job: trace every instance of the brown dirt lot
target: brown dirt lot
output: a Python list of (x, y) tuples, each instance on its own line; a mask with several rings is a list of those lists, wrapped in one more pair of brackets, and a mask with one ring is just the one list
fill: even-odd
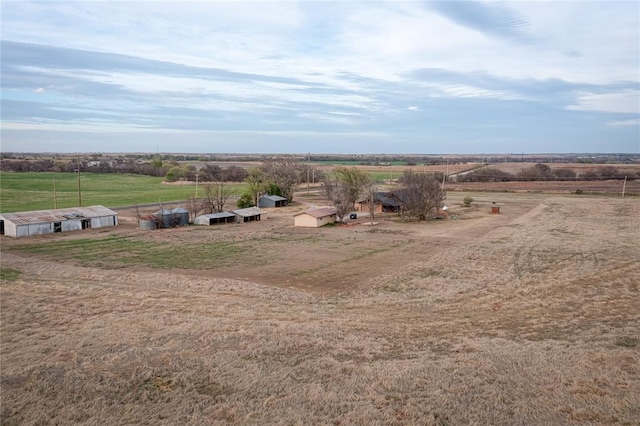
[[(581, 191), (587, 194), (612, 194), (621, 195), (623, 190), (624, 181), (620, 180), (607, 180), (603, 181), (569, 181), (503, 182), (470, 182), (466, 183), (450, 182), (446, 184), (445, 189), (448, 191), (494, 191), (517, 192), (537, 192), (552, 193), (550, 192), (569, 194)], [(636, 196), (640, 195), (640, 179), (636, 180), (628, 180), (625, 186), (625, 196)]]
[[(519, 193), (473, 193), (473, 208), (461, 208), (464, 193), (450, 192), (446, 203), (459, 220), (405, 223), (388, 218), (372, 228), (363, 224), (319, 229), (293, 229), (291, 216), (303, 206), (271, 211), (267, 222), (143, 232), (128, 224), (118, 228), (117, 235), (134, 243), (155, 243), (187, 248), (235, 242), (244, 249), (236, 264), (188, 269), (156, 269), (143, 265), (103, 265), (60, 255), (24, 253), (21, 245), (57, 243), (80, 234), (1, 242), (1, 268), (20, 271), (20, 276), (1, 281), (1, 424), (7, 424), (507, 424), (638, 424), (640, 417), (640, 312), (638, 305), (640, 274), (640, 199)], [(95, 229), (81, 238), (101, 238), (106, 234)], [(501, 207), (501, 215), (489, 214), (494, 202)]]

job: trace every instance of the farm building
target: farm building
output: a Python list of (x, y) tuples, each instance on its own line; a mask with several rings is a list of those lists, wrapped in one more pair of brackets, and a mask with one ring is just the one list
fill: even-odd
[[(390, 192), (377, 192), (374, 194), (375, 212), (392, 212), (397, 213), (402, 209), (404, 197), (402, 191), (392, 191)], [(368, 197), (357, 201), (359, 211), (369, 211), (368, 201)]]
[(223, 223), (230, 223), (235, 222), (236, 215), (231, 212), (220, 212), (216, 213), (208, 214), (201, 215), (195, 218), (194, 224), (203, 225), (211, 225)]
[(171, 210), (165, 209), (161, 209), (152, 214), (158, 221), (159, 227), (164, 228), (169, 228), (173, 226), (173, 214)]
[(16, 237), (21, 237), (88, 229), (112, 226), (118, 225), (118, 213), (102, 206), (90, 206), (88, 207), (80, 207), (26, 212), (8, 213), (0, 214), (0, 234)]
[(336, 222), (336, 218), (337, 212), (335, 207), (321, 207), (319, 208), (311, 209), (294, 216), (294, 226), (305, 227), (319, 227)]
[(267, 220), (267, 216), (266, 212), (257, 207), (249, 207), (251, 208), (240, 209), (231, 211), (236, 215), (236, 222), (241, 223), (255, 221)]
[(259, 198), (258, 203), (258, 207), (264, 208), (277, 207), (283, 207), (287, 205), (287, 199), (283, 197), (276, 195), (266, 195)]
[(181, 207), (177, 207), (172, 210), (173, 222), (173, 226), (185, 226), (189, 225), (189, 211)]

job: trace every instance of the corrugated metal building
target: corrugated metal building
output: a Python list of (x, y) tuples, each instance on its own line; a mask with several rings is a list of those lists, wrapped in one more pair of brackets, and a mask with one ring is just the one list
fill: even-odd
[(264, 208), (279, 207), (283, 207), (287, 205), (287, 198), (276, 195), (266, 195), (259, 198), (258, 203), (258, 207)]
[(118, 213), (102, 206), (91, 206), (87, 207), (77, 207), (71, 208), (0, 214), (0, 234), (15, 237), (22, 237), (46, 234), (112, 226), (118, 226)]
[(235, 210), (231, 211), (236, 215), (236, 222), (241, 223), (253, 221), (257, 221), (266, 220), (267, 216), (266, 212), (257, 207), (250, 207), (248, 208)]
[(228, 212), (219, 212), (217, 213), (207, 214), (201, 215), (195, 218), (194, 223), (200, 225), (211, 225), (223, 223), (230, 223), (235, 222), (236, 217), (234, 213)]

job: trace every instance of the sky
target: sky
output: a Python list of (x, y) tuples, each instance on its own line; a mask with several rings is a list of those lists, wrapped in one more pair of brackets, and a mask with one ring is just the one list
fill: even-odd
[(603, 153), (640, 153), (640, 2), (636, 1), (322, 1), (55, 1), (2, 0), (1, 5), (1, 152), (327, 153), (352, 154)]

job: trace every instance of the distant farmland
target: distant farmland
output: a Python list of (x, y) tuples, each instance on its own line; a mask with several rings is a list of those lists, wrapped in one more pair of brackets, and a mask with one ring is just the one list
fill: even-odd
[[(83, 173), (80, 178), (82, 205), (104, 205), (109, 207), (153, 203), (160, 203), (187, 199), (195, 195), (195, 182), (184, 185), (175, 185), (163, 184), (163, 177), (121, 174), (105, 174)], [(78, 205), (78, 176), (74, 173), (0, 173), (0, 212), (9, 212), (51, 209), (57, 204), (57, 208), (73, 207)], [(245, 189), (243, 184), (231, 184), (234, 194), (238, 195)], [(199, 195), (204, 194), (204, 183), (199, 186)]]

